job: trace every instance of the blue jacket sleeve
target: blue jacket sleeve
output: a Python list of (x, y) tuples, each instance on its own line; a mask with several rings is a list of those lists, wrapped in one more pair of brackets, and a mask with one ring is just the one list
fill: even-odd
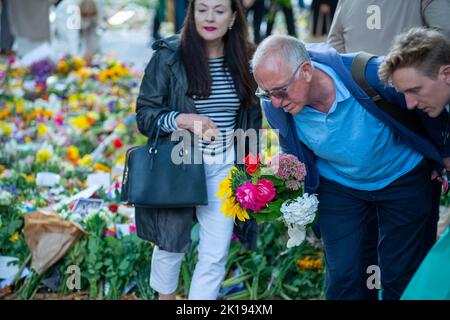
[(271, 128), (278, 129), (280, 134), (278, 135), (281, 149), (283, 153), (294, 153), (290, 149), (289, 145), (283, 133), (283, 129), (286, 125), (286, 121), (282, 118), (280, 112), (285, 112), (282, 110), (276, 109), (272, 107), (270, 102), (261, 100), (261, 103), (263, 107), (264, 114)]

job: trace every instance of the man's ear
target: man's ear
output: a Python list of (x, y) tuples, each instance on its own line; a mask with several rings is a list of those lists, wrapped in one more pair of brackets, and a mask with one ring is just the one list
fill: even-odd
[(301, 71), (303, 76), (307, 82), (310, 82), (312, 78), (313, 68), (311, 64), (307, 62), (307, 63), (304, 64), (304, 66), (302, 66), (302, 70)]
[(439, 73), (439, 77), (443, 77), (442, 78), (447, 85), (450, 85), (450, 65), (444, 65), (440, 67)]

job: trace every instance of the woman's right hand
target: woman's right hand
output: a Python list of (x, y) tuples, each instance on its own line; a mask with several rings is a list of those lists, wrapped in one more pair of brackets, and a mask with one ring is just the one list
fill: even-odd
[(211, 142), (215, 140), (219, 136), (220, 132), (217, 126), (210, 118), (206, 116), (202, 116), (194, 113), (190, 114), (186, 113), (181, 113), (176, 117), (177, 127), (188, 130), (192, 132), (196, 135), (200, 137), (205, 141)]

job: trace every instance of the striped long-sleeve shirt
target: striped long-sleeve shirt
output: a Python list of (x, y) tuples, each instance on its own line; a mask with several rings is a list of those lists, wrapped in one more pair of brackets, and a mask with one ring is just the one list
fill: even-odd
[[(204, 99), (194, 99), (195, 106), (198, 114), (208, 116), (217, 126), (221, 133), (221, 137), (216, 137), (215, 141), (210, 143), (200, 140), (200, 148), (204, 155), (213, 156), (221, 155), (226, 149), (228, 153), (233, 148), (233, 134), (236, 122), (236, 118), (240, 105), (240, 101), (235, 88), (234, 83), (228, 69), (224, 65), (224, 57), (208, 59), (209, 67), (212, 80), (210, 96)], [(159, 123), (162, 130), (169, 133), (178, 129), (176, 119), (179, 114), (176, 110), (165, 114), (160, 118)]]

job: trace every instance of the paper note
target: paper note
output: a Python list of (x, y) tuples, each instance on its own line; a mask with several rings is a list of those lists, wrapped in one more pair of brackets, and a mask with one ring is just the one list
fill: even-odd
[(5, 279), (15, 275), (19, 270), (19, 264), (18, 266), (19, 259), (15, 257), (5, 256), (0, 256), (0, 279)]
[(36, 178), (36, 184), (39, 186), (51, 187), (59, 184), (60, 182), (60, 176), (57, 174), (49, 172), (38, 172)]

